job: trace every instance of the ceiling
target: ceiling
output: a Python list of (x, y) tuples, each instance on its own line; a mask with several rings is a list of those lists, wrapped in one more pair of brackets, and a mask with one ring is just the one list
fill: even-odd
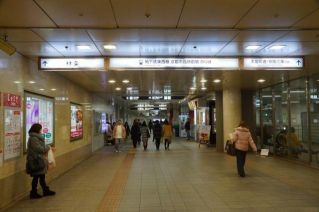
[[(319, 0), (89, 0), (0, 0), (0, 37), (7, 35), (7, 39), (17, 50), (21, 54), (33, 59), (42, 56), (64, 57), (85, 56), (132, 56), (136, 57), (161, 56), (181, 57), (186, 56), (208, 56), (212, 57), (237, 56), (296, 56), (319, 55)], [(108, 80), (113, 78), (119, 81), (125, 78), (130, 80), (129, 86), (137, 87), (140, 93), (146, 93), (150, 91), (163, 90), (163, 86), (170, 86), (174, 94), (186, 94), (190, 92), (189, 88), (194, 85), (198, 87), (196, 92), (200, 92), (200, 79), (207, 78), (207, 92), (236, 84), (242, 88), (254, 89), (260, 85), (255, 81), (261, 77), (266, 78), (268, 84), (276, 83), (284, 79), (296, 77), (304, 74), (299, 71), (291, 72), (282, 71), (274, 72), (264, 71), (260, 72), (200, 71), (175, 71), (165, 70), (161, 71), (87, 72), (76, 73), (66, 72), (60, 73), (69, 79), (94, 92), (125, 93), (126, 86), (121, 83), (109, 84)], [(106, 50), (102, 47), (106, 44), (112, 44), (116, 46), (116, 50)], [(280, 50), (273, 50), (269, 47), (277, 44), (286, 46)], [(258, 50), (246, 50), (247, 45), (259, 45)], [(91, 47), (86, 50), (78, 49), (78, 45), (87, 45)], [(217, 78), (222, 79), (222, 83), (216, 85), (211, 81)], [(115, 86), (121, 86), (122, 90), (117, 92), (114, 90)]]

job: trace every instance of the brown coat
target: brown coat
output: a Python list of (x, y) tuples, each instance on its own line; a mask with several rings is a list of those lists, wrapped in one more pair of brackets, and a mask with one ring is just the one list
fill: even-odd
[(242, 127), (238, 127), (237, 129), (236, 127), (234, 134), (233, 132), (233, 136), (232, 141), (235, 142), (235, 148), (239, 150), (246, 151), (248, 151), (248, 146), (250, 145), (254, 152), (255, 151), (256, 153), (257, 149), (256, 146), (253, 140), (250, 132), (249, 129)]

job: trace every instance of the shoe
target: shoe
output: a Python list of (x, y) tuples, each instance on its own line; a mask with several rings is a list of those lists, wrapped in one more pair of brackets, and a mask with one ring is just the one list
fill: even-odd
[(35, 191), (30, 191), (30, 199), (38, 199), (43, 197), (41, 195), (36, 192), (38, 191), (33, 192)]
[(52, 196), (56, 194), (56, 192), (50, 190), (48, 186), (44, 191), (43, 189), (43, 196)]

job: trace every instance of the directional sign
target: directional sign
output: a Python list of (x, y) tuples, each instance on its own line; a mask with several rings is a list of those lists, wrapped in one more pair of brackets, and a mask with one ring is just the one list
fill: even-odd
[(75, 70), (79, 69), (92, 70), (105, 70), (105, 65), (104, 58), (40, 58), (40, 62), (39, 60), (41, 70)]
[(244, 69), (300, 69), (304, 68), (304, 62), (303, 58), (299, 57), (297, 58), (244, 58)]
[(136, 70), (145, 69), (167, 69), (165, 68), (174, 69), (197, 69), (195, 68), (204, 69), (226, 69), (230, 70), (239, 69), (239, 62), (238, 58), (110, 58), (110, 70), (123, 69), (138, 69)]

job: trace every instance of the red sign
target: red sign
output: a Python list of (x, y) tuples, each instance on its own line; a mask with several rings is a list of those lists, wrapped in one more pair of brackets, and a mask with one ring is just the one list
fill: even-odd
[(4, 93), (4, 99), (3, 97), (4, 105), (4, 106), (9, 107), (16, 107), (20, 108), (21, 106), (21, 97), (18, 95), (11, 94), (7, 93)]

